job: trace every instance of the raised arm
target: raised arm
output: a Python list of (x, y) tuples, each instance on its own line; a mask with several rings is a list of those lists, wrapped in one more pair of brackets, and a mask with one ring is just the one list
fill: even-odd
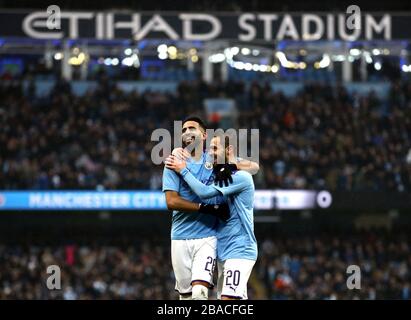
[(255, 175), (259, 170), (259, 164), (255, 162), (249, 160), (241, 159), (236, 164), (238, 169), (241, 170), (245, 171), (251, 174), (251, 175)]
[(193, 176), (190, 171), (186, 168), (185, 168), (180, 171), (180, 174), (190, 187), (199, 197), (203, 199), (207, 199), (216, 196), (220, 194), (218, 190), (211, 186), (208, 186), (202, 183)]
[(192, 202), (185, 199), (180, 196), (179, 192), (179, 183), (180, 177), (173, 171), (165, 168), (163, 175), (163, 190), (165, 193), (166, 202), (168, 210), (174, 210), (184, 212), (196, 212), (213, 215), (225, 221), (229, 218), (229, 209), (226, 203), (217, 204), (199, 203)]
[(171, 155), (165, 161), (166, 168), (174, 171), (180, 173), (181, 177), (185, 180), (192, 190), (201, 198), (210, 198), (219, 194), (226, 196), (233, 194), (239, 193), (245, 189), (253, 185), (252, 178), (250, 174), (244, 171), (238, 171), (233, 177), (233, 183), (224, 187), (213, 186), (209, 186), (205, 185), (195, 178), (186, 167), (186, 161), (177, 159), (175, 156)]

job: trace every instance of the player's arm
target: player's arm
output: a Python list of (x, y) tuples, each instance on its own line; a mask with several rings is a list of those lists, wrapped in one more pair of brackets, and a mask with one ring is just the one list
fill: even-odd
[(204, 184), (194, 177), (190, 171), (186, 168), (183, 168), (180, 172), (180, 174), (194, 192), (195, 193), (201, 198), (206, 199), (219, 195), (219, 191), (211, 186), (208, 186)]
[[(177, 158), (176, 156), (170, 155), (165, 161), (165, 167), (163, 175), (163, 191), (173, 190), (177, 191), (178, 189), (176, 185), (178, 182), (178, 177), (177, 173), (180, 173), (180, 176), (184, 179), (184, 175), (179, 172), (186, 167), (186, 162)], [(193, 186), (189, 185), (193, 192), (197, 194), (201, 198), (205, 199), (210, 198), (219, 194), (217, 190), (211, 187), (207, 186), (203, 184), (199, 181), (190, 173), (192, 177), (191, 181), (195, 185)], [(172, 202), (174, 200), (169, 200)], [(170, 205), (173, 206), (173, 203)]]
[(234, 182), (229, 186), (219, 188), (214, 186), (208, 186), (202, 183), (192, 175), (192, 174), (186, 167), (186, 162), (178, 159), (174, 156), (171, 156), (166, 159), (165, 163), (167, 168), (175, 171), (179, 173), (187, 183), (190, 187), (200, 198), (205, 199), (213, 197), (217, 195), (221, 192), (222, 194), (227, 195), (234, 194), (240, 192), (244, 189), (245, 185), (242, 179), (236, 178)]
[(172, 191), (168, 190), (169, 191), (165, 191), (166, 202), (168, 210), (175, 210), (187, 212), (197, 212), (199, 208), (200, 204), (199, 203), (195, 203), (182, 198), (176, 191)]
[(165, 194), (167, 207), (170, 210), (176, 210), (190, 212), (194, 212), (198, 210), (200, 204), (189, 201), (181, 197), (179, 193), (180, 187), (180, 179), (178, 175), (174, 171), (164, 168), (163, 175), (163, 184), (162, 189)]
[(169, 169), (165, 168), (163, 174), (163, 190), (165, 193), (167, 208), (170, 210), (176, 210), (186, 212), (198, 212), (213, 215), (225, 221), (229, 218), (229, 210), (228, 205), (224, 203), (215, 205), (211, 204), (201, 203), (195, 203), (187, 200), (181, 197), (178, 192), (179, 190), (180, 177), (173, 171)]
[[(183, 178), (194, 192), (201, 198), (206, 199), (215, 196), (220, 193), (225, 196), (237, 194), (244, 190), (253, 182), (250, 174), (237, 172), (237, 174), (233, 175), (233, 183), (227, 186), (209, 186), (205, 185), (198, 180), (194, 176), (187, 168), (183, 168), (180, 173)], [(244, 175), (248, 175), (249, 179), (248, 177)]]
[[(235, 163), (236, 165), (238, 170), (243, 170), (251, 174), (251, 175), (255, 175), (259, 170), (259, 164), (256, 162), (240, 158), (237, 159), (239, 160)], [(190, 157), (190, 153), (186, 150), (182, 148), (176, 148), (172, 150), (172, 155), (176, 156), (178, 159), (182, 160), (186, 160)]]
[(213, 171), (215, 178), (214, 183), (219, 185), (221, 187), (230, 185), (233, 182), (232, 173), (239, 170), (247, 172), (252, 175), (257, 173), (259, 169), (258, 163), (239, 158), (235, 163), (228, 163), (215, 165)]
[(259, 164), (249, 160), (241, 159), (236, 163), (238, 170), (243, 170), (251, 174), (251, 175), (255, 175), (259, 170)]

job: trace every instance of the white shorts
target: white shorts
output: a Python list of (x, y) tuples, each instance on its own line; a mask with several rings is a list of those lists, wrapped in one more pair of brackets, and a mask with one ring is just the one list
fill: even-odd
[(217, 293), (217, 299), (221, 299), (221, 295), (226, 296), (231, 298), (248, 299), (247, 292), (247, 284), (253, 267), (256, 261), (255, 260), (239, 259), (227, 259), (226, 261), (217, 261), (218, 270)]
[(187, 294), (192, 292), (192, 282), (197, 280), (209, 283), (210, 289), (214, 286), (213, 281), (213, 277), (216, 261), (216, 254), (217, 238), (215, 236), (200, 239), (180, 240), (172, 240), (171, 245), (171, 255), (172, 265), (176, 280), (176, 284), (175, 289), (181, 294)]

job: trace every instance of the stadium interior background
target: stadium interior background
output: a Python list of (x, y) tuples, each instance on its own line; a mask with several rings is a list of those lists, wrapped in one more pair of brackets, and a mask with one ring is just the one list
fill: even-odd
[[(308, 203), (296, 203), (297, 209), (288, 209), (296, 200), (291, 196), (269, 198), (267, 207), (262, 201), (255, 211), (255, 231), (259, 246), (259, 257), (249, 283), (249, 299), (411, 299), (411, 39), (363, 41), (323, 40), (319, 41), (281, 40), (247, 42), (223, 39), (212, 41), (175, 41), (167, 38), (48, 40), (12, 34), (21, 25), (15, 23), (0, 31), (0, 299), (176, 299), (170, 257), (170, 214), (160, 201), (162, 166), (151, 163), (150, 152), (155, 143), (149, 140), (155, 128), (172, 128), (172, 122), (191, 114), (201, 114), (213, 127), (260, 128), (260, 171), (254, 178), (257, 190), (326, 191), (333, 201), (324, 208), (318, 199)], [(344, 12), (349, 3), (337, 1), (297, 1), (287, 5), (272, 1), (231, 1), (217, 2), (204, 0), (191, 2), (106, 1), (102, 3), (66, 1), (61, 11), (141, 12), (218, 12), (276, 12), (279, 16), (293, 12), (317, 12), (321, 14)], [(89, 210), (75, 209), (65, 210), (30, 207), (29, 192), (69, 191), (146, 191), (159, 201), (140, 208)], [(363, 11), (380, 14), (403, 11), (411, 23), (411, 2), (393, 1), (382, 4), (371, 1), (355, 1)], [(30, 1), (0, 1), (0, 13), (45, 11), (49, 3), (40, 0), (35, 7)], [(50, 291), (45, 287), (46, 267), (52, 263), (62, 267), (62, 290)], [(348, 291), (346, 268), (352, 264), (360, 265), (362, 272), (362, 289)], [(16, 206), (8, 200), (9, 192), (21, 191)]]

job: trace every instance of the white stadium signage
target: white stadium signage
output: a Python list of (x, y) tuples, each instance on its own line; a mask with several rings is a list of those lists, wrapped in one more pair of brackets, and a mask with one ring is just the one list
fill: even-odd
[(365, 14), (363, 18), (363, 28), (352, 30), (347, 29), (347, 14), (328, 14), (324, 15), (312, 14), (295, 15), (291, 14), (272, 14), (264, 13), (260, 14), (248, 13), (239, 14), (235, 17), (231, 16), (198, 13), (162, 14), (145, 14), (137, 13), (123, 14), (95, 12), (61, 12), (60, 16), (61, 20), (67, 27), (60, 30), (51, 30), (47, 26), (49, 15), (46, 11), (38, 11), (26, 15), (22, 23), (22, 29), (28, 37), (39, 39), (61, 39), (65, 38), (76, 39), (87, 36), (81, 32), (82, 24), (88, 26), (88, 37), (108, 40), (122, 37), (133, 38), (137, 40), (153, 37), (154, 32), (156, 36), (172, 40), (199, 41), (206, 41), (227, 38), (228, 33), (232, 39), (246, 42), (258, 40), (270, 41), (277, 40), (301, 40), (305, 41), (324, 40), (335, 40), (354, 41), (360, 39), (372, 40), (376, 35), (380, 35), (386, 40), (391, 40), (391, 16), (386, 14), (378, 18), (371, 14)]

